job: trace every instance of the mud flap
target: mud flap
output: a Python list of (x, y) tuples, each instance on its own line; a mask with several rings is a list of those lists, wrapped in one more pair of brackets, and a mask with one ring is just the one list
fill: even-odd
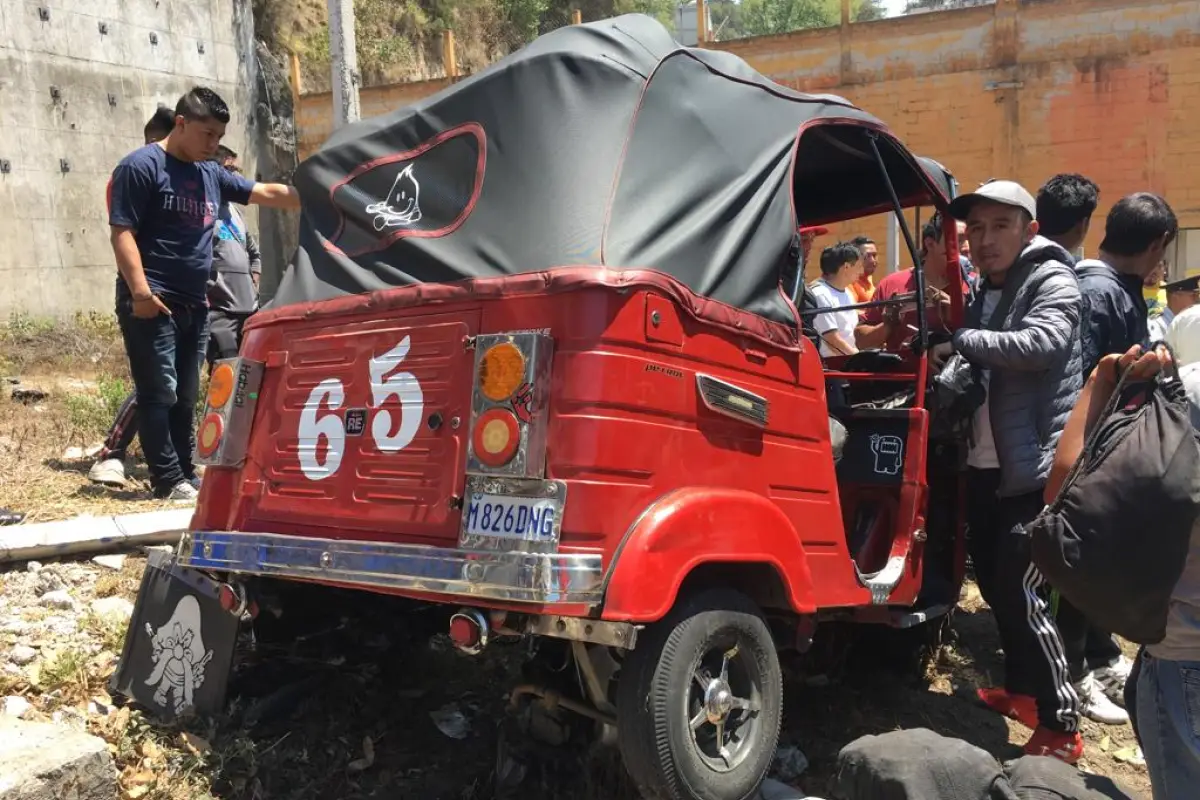
[(168, 720), (193, 714), (209, 714), (223, 709), (237, 642), (239, 619), (220, 606), (219, 583), (200, 572), (177, 564), (173, 553), (151, 550), (119, 662), (109, 686), (111, 692), (120, 694), (138, 703), (160, 718)]

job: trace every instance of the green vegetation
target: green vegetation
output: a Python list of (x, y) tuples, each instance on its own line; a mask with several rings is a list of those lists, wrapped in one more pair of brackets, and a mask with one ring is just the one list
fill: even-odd
[[(542, 34), (570, 23), (576, 9), (585, 22), (633, 12), (650, 14), (670, 27), (674, 25), (676, 0), (355, 0), (356, 32), (359, 67), (364, 85), (442, 77), (442, 33), (453, 29), (459, 70), (470, 73), (517, 49)], [(300, 58), (306, 92), (328, 89), (330, 54), (325, 0), (254, 0), (257, 35), (273, 53), (282, 55), (294, 50)], [(839, 24), (841, 0), (717, 0), (709, 3), (714, 38), (724, 40)], [(882, 0), (852, 0), (852, 12), (856, 22), (883, 17)], [(973, 0), (941, 0), (945, 2), (969, 2)]]

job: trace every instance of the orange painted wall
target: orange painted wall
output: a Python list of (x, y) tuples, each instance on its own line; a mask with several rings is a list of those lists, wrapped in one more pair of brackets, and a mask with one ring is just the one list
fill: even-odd
[[(737, 54), (771, 78), (800, 90), (838, 93), (885, 120), (915, 152), (943, 161), (967, 190), (990, 177), (1015, 178), (1032, 191), (1057, 171), (1086, 173), (1101, 186), (1101, 206), (1086, 247), (1092, 253), (1099, 242), (1106, 207), (1126, 193), (1145, 189), (1166, 195), (1185, 228), (1200, 228), (1200, 3), (1195, 0), (1000, 0), (995, 5), (905, 17), (711, 45)], [(445, 80), (363, 89), (363, 116), (379, 114), (446, 87)], [(328, 94), (303, 97), (299, 121), (302, 154), (311, 153), (329, 134), (331, 100)], [(834, 230), (836, 237), (863, 232), (885, 242), (882, 217)]]

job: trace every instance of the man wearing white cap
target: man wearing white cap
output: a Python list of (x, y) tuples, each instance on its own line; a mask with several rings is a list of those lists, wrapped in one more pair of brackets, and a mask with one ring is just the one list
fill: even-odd
[(987, 398), (974, 415), (967, 459), (967, 503), (969, 546), (978, 584), (995, 617), (1005, 653), (1005, 687), (978, 689), (981, 702), (1036, 729), (1024, 749), (1031, 755), (1051, 755), (1071, 764), (1081, 756), (1078, 698), (1069, 678), (1062, 640), (1047, 601), (1048, 589), (1023, 544), (1022, 526), (1033, 520), (1044, 506), (1042, 493), (1064, 425), (1081, 387), (1080, 294), (1070, 255), (1059, 245), (1037, 234), (1036, 205), (1033, 195), (1013, 181), (992, 181), (950, 203), (950, 215), (965, 222), (973, 262), (981, 274), (978, 291), (952, 341), (930, 349), (931, 362), (939, 369), (954, 351), (979, 370)]

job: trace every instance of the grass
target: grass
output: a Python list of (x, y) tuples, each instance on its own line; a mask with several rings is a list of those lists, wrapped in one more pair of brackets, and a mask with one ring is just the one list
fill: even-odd
[[(49, 399), (27, 405), (11, 401), (6, 393), (0, 396), (0, 506), (27, 513), (27, 522), (49, 521), (87, 514), (131, 513), (165, 507), (150, 497), (144, 466), (130, 465), (126, 487), (119, 490), (93, 485), (85, 477), (93, 459), (76, 453), (68, 457), (70, 447), (85, 451), (100, 444), (132, 386), (119, 329), (112, 314), (78, 314), (66, 320), (48, 320), (17, 314), (0, 323), (0, 376), (18, 376), (24, 386), (47, 390)], [(201, 413), (207, 378), (202, 378), (196, 413)], [(131, 456), (137, 457), (136, 439)]]

